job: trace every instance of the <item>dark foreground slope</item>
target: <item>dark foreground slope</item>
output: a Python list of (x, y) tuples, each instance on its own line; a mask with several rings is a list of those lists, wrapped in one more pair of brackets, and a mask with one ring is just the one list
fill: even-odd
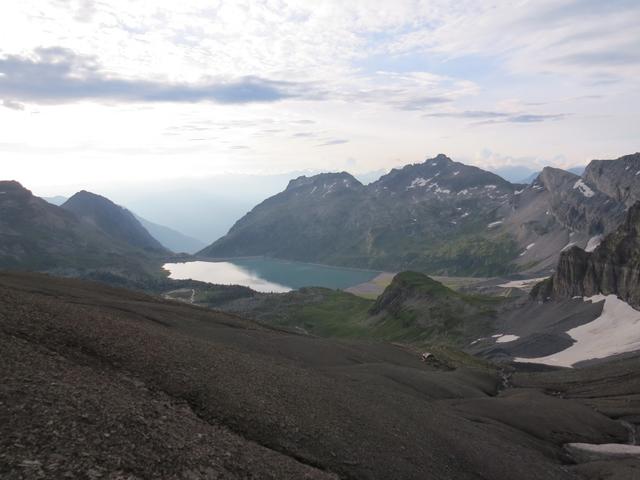
[[(35, 274), (0, 274), (0, 406), (0, 478), (28, 478), (273, 478), (424, 479), (574, 479), (576, 470), (562, 450), (563, 443), (579, 441), (598, 443), (624, 441), (628, 434), (621, 425), (581, 403), (545, 395), (543, 382), (532, 389), (510, 389), (498, 394), (499, 379), (495, 371), (463, 369), (441, 372), (421, 362), (417, 353), (389, 344), (346, 343), (281, 332), (240, 318), (76, 280), (61, 280)], [(610, 472), (618, 470), (616, 463), (607, 466)]]

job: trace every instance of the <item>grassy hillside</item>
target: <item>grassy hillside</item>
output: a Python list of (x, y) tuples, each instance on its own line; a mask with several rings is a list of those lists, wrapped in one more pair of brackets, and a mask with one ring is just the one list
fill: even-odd
[[(398, 274), (377, 300), (363, 298), (344, 291), (321, 288), (306, 288), (282, 294), (260, 294), (241, 287), (212, 286), (204, 290), (196, 289), (193, 296), (195, 303), (213, 308), (245, 315), (263, 322), (325, 337), (374, 339), (407, 344), (422, 347), (428, 345), (445, 345), (459, 347), (491, 331), (493, 318), (501, 300), (497, 298), (459, 293), (423, 274), (415, 272), (404, 272)], [(188, 301), (192, 297), (189, 290), (173, 296)]]

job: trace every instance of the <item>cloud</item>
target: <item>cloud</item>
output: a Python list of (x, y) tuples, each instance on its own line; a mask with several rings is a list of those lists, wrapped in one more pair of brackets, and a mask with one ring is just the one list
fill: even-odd
[(161, 102), (192, 103), (209, 101), (224, 104), (242, 104), (256, 102), (274, 102), (302, 95), (303, 85), (292, 82), (270, 80), (255, 76), (247, 76), (228, 80), (210, 79), (197, 83), (177, 83), (115, 77), (104, 73), (94, 57), (78, 55), (72, 50), (58, 47), (36, 48), (31, 56), (7, 55), (0, 59), (0, 96), (12, 101), (30, 102), (42, 104), (61, 104), (87, 100), (92, 101), (123, 102)]
[(25, 109), (24, 105), (18, 102), (11, 100), (5, 100), (2, 102), (2, 106), (13, 110), (22, 111)]
[(566, 117), (568, 114), (540, 114), (518, 113), (499, 112), (489, 111), (464, 111), (460, 112), (439, 112), (426, 114), (422, 117), (441, 118), (483, 119), (485, 119), (472, 125), (480, 125), (498, 123), (535, 123), (553, 120), (560, 120)]
[(468, 118), (472, 119), (485, 118), (497, 118), (509, 116), (509, 114), (501, 112), (481, 111), (463, 111), (461, 112), (439, 112), (424, 114), (423, 117), (448, 118)]
[(330, 146), (335, 145), (344, 144), (349, 142), (349, 140), (345, 139), (332, 139), (317, 145), (318, 146)]

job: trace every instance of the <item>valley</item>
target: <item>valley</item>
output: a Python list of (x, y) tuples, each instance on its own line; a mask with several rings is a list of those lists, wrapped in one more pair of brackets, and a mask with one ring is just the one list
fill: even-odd
[[(26, 469), (38, 477), (79, 475), (88, 463), (94, 472), (120, 471), (143, 478), (246, 478), (351, 478), (494, 478), (633, 478), (640, 468), (634, 448), (624, 447), (638, 427), (640, 386), (636, 368), (640, 351), (637, 257), (640, 250), (640, 206), (624, 204), (629, 194), (613, 197), (605, 172), (591, 182), (595, 166), (586, 167), (585, 177), (546, 167), (530, 185), (516, 185), (440, 156), (392, 172), (366, 187), (345, 173), (293, 179), (285, 191), (259, 204), (224, 237), (195, 255), (171, 252), (132, 212), (95, 193), (80, 191), (58, 206), (40, 199), (16, 182), (0, 182), (0, 304), (0, 340), (6, 353), (0, 401), (11, 410), (4, 423), (0, 474)], [(54, 420), (66, 446), (43, 440), (43, 415)], [(640, 154), (608, 162), (640, 168)], [(133, 452), (129, 447), (140, 435), (149, 439), (148, 448)], [(25, 409), (19, 398), (27, 390), (33, 409)], [(487, 464), (487, 454), (501, 461)], [(409, 215), (411, 228), (400, 225)], [(63, 408), (70, 396), (78, 401)]]

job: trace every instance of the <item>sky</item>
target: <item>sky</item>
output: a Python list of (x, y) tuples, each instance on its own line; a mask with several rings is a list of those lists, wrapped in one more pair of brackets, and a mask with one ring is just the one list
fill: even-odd
[(444, 153), (456, 160), (486, 168), (525, 165), (534, 170), (548, 164), (566, 168), (597, 159), (614, 158), (640, 149), (640, 0), (537, 0), (533, 1), (419, 0), (222, 1), (208, 0), (23, 0), (0, 5), (0, 177), (53, 193), (51, 186), (152, 181), (226, 174), (278, 174), (295, 171), (346, 171), (361, 173), (389, 169)]

